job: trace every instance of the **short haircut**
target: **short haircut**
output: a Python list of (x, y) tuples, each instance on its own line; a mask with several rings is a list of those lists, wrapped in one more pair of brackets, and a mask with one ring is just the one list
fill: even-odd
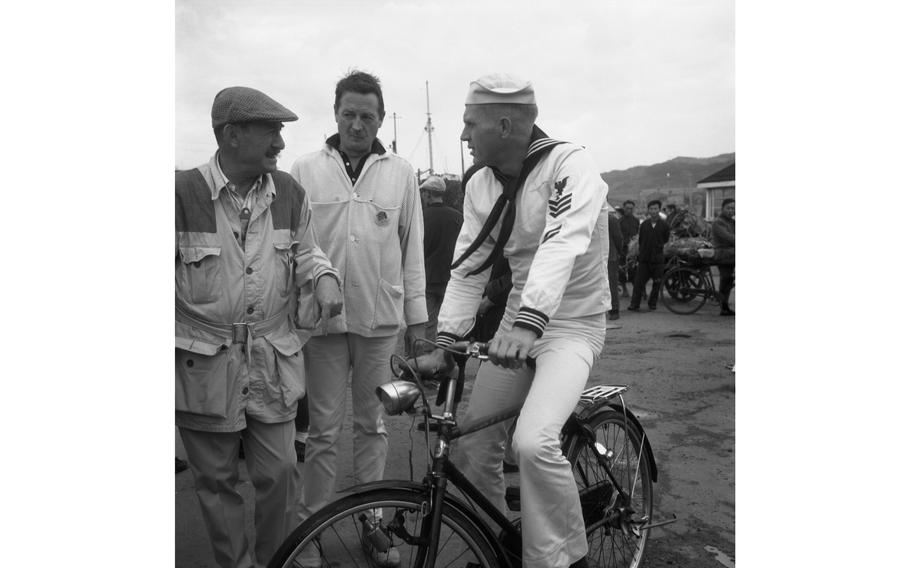
[(537, 105), (506, 103), (494, 103), (490, 104), (479, 105), (486, 117), (492, 119), (497, 119), (504, 116), (508, 117), (512, 122), (522, 124), (530, 128), (535, 122), (538, 115), (538, 109)]
[(632, 200), (627, 200), (623, 202), (623, 207), (625, 207), (625, 205), (631, 204), (634, 208), (635, 204), (636, 203)]
[(657, 205), (659, 209), (662, 205), (662, 204), (660, 200), (654, 199), (656, 200), (652, 200), (647, 203), (647, 207), (649, 208), (653, 205)]
[(352, 92), (366, 95), (371, 93), (376, 95), (378, 99), (378, 107), (380, 118), (384, 117), (384, 102), (380, 82), (378, 78), (368, 73), (362, 71), (352, 70), (336, 84), (334, 107), (336, 111), (339, 107), (342, 95), (346, 92)]
[(678, 207), (674, 204), (668, 204), (667, 207), (668, 210), (676, 210), (677, 208)]
[(722, 207), (724, 207), (729, 204), (735, 202), (735, 199), (733, 198), (727, 198), (722, 201)]

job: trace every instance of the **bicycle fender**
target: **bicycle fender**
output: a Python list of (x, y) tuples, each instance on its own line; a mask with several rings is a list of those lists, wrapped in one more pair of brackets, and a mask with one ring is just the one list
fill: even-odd
[(626, 407), (616, 404), (608, 404), (606, 405), (621, 413), (624, 413), (642, 435), (645, 450), (649, 463), (652, 474), (652, 481), (656, 483), (658, 478), (658, 474), (656, 462), (650, 443), (649, 439), (646, 432), (638, 419), (632, 411)]
[[(461, 499), (447, 492), (445, 498), (445, 504), (456, 510), (463, 516), (470, 521), (486, 540), (497, 556), (498, 565), (502, 567), (511, 566), (507, 552), (497, 536), (493, 534), (489, 526), (479, 518), (477, 513), (466, 503)], [(380, 480), (350, 487), (340, 490), (337, 498), (344, 496), (361, 494), (377, 490), (396, 490), (409, 492), (415, 494), (424, 494), (428, 492), (427, 485), (407, 480)]]

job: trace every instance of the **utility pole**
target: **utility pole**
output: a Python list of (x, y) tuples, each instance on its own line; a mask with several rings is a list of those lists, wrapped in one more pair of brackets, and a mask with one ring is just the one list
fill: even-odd
[(429, 173), (434, 173), (433, 168), (432, 134), (433, 128), (431, 121), (431, 117), (429, 101), (429, 96), (428, 81), (426, 81), (427, 116), (427, 123), (425, 129), (428, 135), (429, 163)]
[(464, 142), (463, 140), (459, 140), (460, 150), (461, 164), (462, 180), (464, 177), (465, 172), (464, 161)]

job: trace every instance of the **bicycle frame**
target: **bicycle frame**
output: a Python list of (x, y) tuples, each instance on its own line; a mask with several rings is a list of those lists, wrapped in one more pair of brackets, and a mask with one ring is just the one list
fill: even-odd
[[(445, 378), (445, 398), (442, 416), (433, 416), (425, 409), (425, 422), (431, 418), (439, 421), (441, 425), (432, 454), (432, 460), (423, 485), (429, 496), (431, 516), (422, 524), (420, 535), (416, 540), (396, 519), (387, 528), (410, 544), (418, 544), (417, 565), (430, 566), (435, 565), (443, 510), (449, 481), (474, 503), (502, 530), (502, 537), (497, 539), (488, 526), (479, 527), (509, 565), (520, 565), (521, 551), (521, 533), (512, 523), (449, 459), (450, 443), (459, 438), (518, 416), (522, 405), (517, 405), (461, 428), (457, 427), (453, 418), (457, 409), (460, 386), (463, 382), (466, 358), (458, 360), (458, 378)], [(586, 390), (579, 402), (583, 413), (588, 409), (597, 409), (599, 403), (620, 395), (621, 406), (611, 405), (620, 410), (626, 419), (634, 423), (642, 433), (641, 447), (636, 450), (640, 460), (644, 455), (649, 462), (653, 482), (657, 479), (656, 465), (649, 441), (637, 419), (626, 409), (621, 394), (628, 386), (600, 386)], [(596, 442), (595, 436), (585, 430), (577, 410), (570, 417), (562, 433), (569, 435), (579, 435), (604, 467), (613, 490), (617, 491), (617, 499), (627, 500), (631, 497), (625, 494), (622, 484), (613, 476), (606, 453)], [(608, 521), (602, 520), (586, 528), (587, 533), (595, 530)], [(580, 495), (602, 490), (599, 486), (593, 486)]]

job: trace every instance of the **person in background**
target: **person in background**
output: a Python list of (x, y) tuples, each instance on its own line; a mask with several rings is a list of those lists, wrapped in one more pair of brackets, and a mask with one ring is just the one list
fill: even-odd
[[(320, 150), (297, 159), (290, 173), (312, 196), (316, 236), (340, 274), (345, 306), (338, 318), (323, 318), (314, 308), (313, 289), (305, 285), (300, 291), (297, 314), (298, 327), (312, 335), (305, 347), (307, 394), (310, 421), (298, 515), (301, 522), (330, 502), (335, 492), (338, 444), (345, 415), (347, 386), (350, 377), (353, 407), (353, 485), (383, 479), (388, 449), (388, 434), (382, 418), (382, 405), (373, 391), (390, 377), (389, 360), (396, 348), (402, 323), (406, 324), (405, 349), (411, 352), (417, 339), (425, 336), (427, 317), (421, 204), (414, 170), (403, 158), (388, 152), (376, 136), (385, 114), (382, 90), (378, 78), (361, 71), (351, 71), (336, 84), (334, 106), (337, 133), (328, 138)], [(393, 548), (388, 551), (368, 550), (372, 565), (391, 566), (398, 564), (398, 552)]]
[(674, 224), (678, 215), (679, 215), (679, 210), (675, 204), (668, 204), (666, 207), (666, 221), (671, 230), (674, 228)]
[(664, 256), (663, 247), (669, 240), (670, 234), (669, 225), (660, 217), (661, 205), (660, 200), (653, 200), (648, 203), (648, 210), (649, 218), (642, 222), (639, 229), (639, 249), (638, 264), (633, 292), (628, 311), (638, 311), (645, 286), (648, 280), (652, 280), (648, 304), (649, 310), (656, 310), (664, 264)]
[[(620, 266), (627, 267), (627, 258), (629, 250), (629, 245), (632, 239), (638, 235), (640, 221), (635, 215), (635, 202), (631, 200), (627, 200), (623, 203), (622, 216), (620, 219), (620, 226), (622, 237), (622, 241), (618, 261)], [(619, 283), (622, 288), (622, 297), (628, 297), (627, 282), (634, 282), (634, 273), (628, 275), (624, 269), (620, 273)]]
[(424, 204), (423, 218), (424, 228), (424, 259), (426, 274), (426, 298), (428, 317), (426, 332), (426, 338), (435, 342), (437, 334), (437, 320), (439, 311), (450, 276), (450, 268), (456, 241), (464, 219), (460, 212), (444, 204), (446, 189), (445, 180), (439, 176), (431, 175), (420, 185), (421, 197)]
[(608, 312), (608, 318), (610, 321), (619, 319), (619, 262), (620, 255), (619, 251), (622, 245), (623, 238), (619, 220), (615, 212), (611, 212), (608, 217), (609, 248), (608, 269), (608, 275), (611, 297), (611, 308)]
[[(302, 345), (293, 327), (291, 316), (296, 287), (305, 284), (313, 290), (315, 307), (328, 318), (342, 310), (338, 274), (316, 242), (308, 194), (286, 173), (277, 170), (277, 156), (284, 147), (281, 123), (298, 120), (296, 115), (260, 91), (245, 87), (229, 87), (216, 94), (210, 113), (218, 150), (206, 165), (175, 173), (176, 237), (175, 266), (176, 420), (217, 565), (223, 568), (264, 567), (289, 532), (291, 519), (288, 505), (295, 497), (294, 417), (304, 389)], [(247, 459), (246, 464), (255, 499), (255, 542), (251, 551), (248, 539), (239, 468), (241, 439)]]
[(712, 228), (712, 240), (715, 247), (715, 254), (714, 261), (717, 265), (720, 275), (719, 292), (721, 300), (721, 316), (734, 316), (735, 312), (729, 307), (729, 297), (734, 285), (735, 253), (735, 201), (732, 197), (723, 200), (720, 216), (714, 222)]

